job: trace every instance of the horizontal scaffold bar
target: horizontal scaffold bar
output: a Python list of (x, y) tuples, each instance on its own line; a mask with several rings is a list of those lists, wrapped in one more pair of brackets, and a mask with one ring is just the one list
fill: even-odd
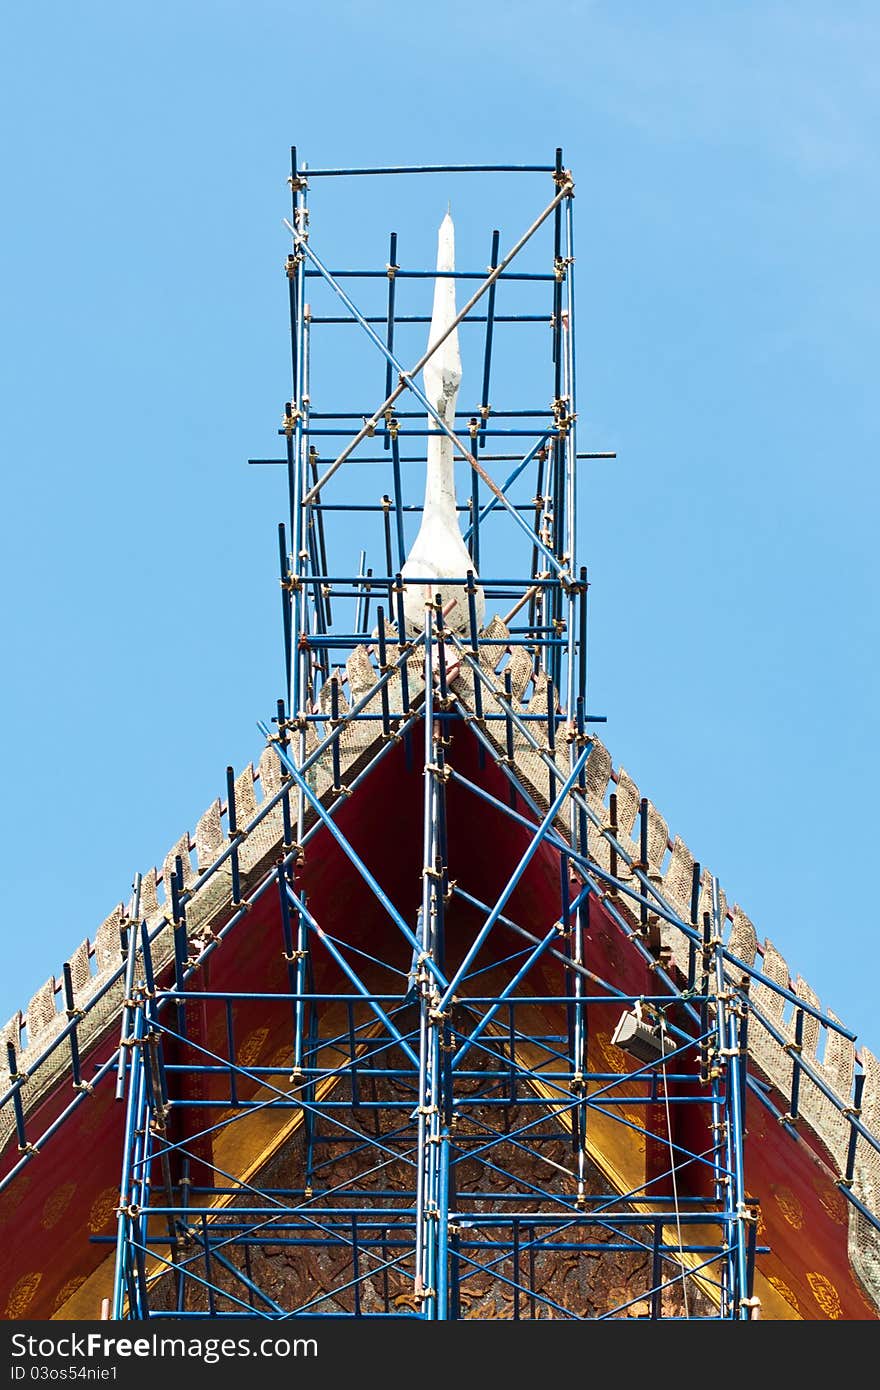
[(503, 164), (444, 164), (438, 165), (389, 166), (328, 168), (313, 168), (304, 167), (296, 171), (297, 178), (307, 179), (325, 177), (374, 176), (381, 175), (500, 173), (498, 174), (525, 173), (554, 174), (557, 170), (555, 165)]

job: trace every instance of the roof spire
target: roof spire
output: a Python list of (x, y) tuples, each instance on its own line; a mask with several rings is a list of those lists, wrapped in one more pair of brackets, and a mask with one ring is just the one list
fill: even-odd
[[(443, 585), (442, 579), (463, 578), (475, 567), (462, 538), (456, 503), (453, 444), (449, 436), (440, 432), (435, 420), (429, 415), (425, 498), (421, 526), (402, 571), (403, 578), (431, 579), (431, 594), (440, 593), (447, 627), (461, 631), (470, 625), (467, 598), (463, 585)], [(432, 317), (428, 345), (440, 344), (426, 363), (423, 373), (425, 396), (447, 428), (454, 431), (456, 406), (462, 373), (457, 327), (449, 331), (456, 318), (455, 268), (455, 230), (449, 209), (438, 230), (437, 271), (442, 273), (435, 279)], [(408, 631), (422, 631), (424, 623), (425, 590), (420, 586), (409, 586), (404, 594), (404, 610)], [(476, 590), (477, 623), (481, 626), (485, 610), (483, 589)]]

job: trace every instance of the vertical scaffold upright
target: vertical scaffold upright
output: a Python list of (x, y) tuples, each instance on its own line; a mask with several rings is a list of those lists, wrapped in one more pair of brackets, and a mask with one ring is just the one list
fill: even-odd
[[(647, 1318), (745, 1319), (751, 1315), (756, 1219), (743, 1180), (747, 994), (725, 980), (717, 890), (703, 913), (696, 868), (691, 921), (680, 922), (648, 871), (649, 816), (643, 803), (637, 857), (598, 816), (589, 796), (592, 723), (586, 704), (587, 574), (577, 559), (579, 466), (604, 454), (577, 452), (573, 180), (560, 152), (548, 165), (307, 170), (292, 153), (289, 282), (293, 391), (283, 417), (284, 459), (288, 490), (288, 519), (279, 527), (286, 695), (261, 730), (278, 754), (278, 786), (249, 823), (229, 772), (221, 879), (228, 901), (203, 930), (191, 920), (199, 887), (172, 875), (173, 963), (159, 968), (145, 930), (130, 930), (119, 1084), (128, 1106), (112, 1316)], [(491, 206), (485, 190), (500, 179), (518, 210), (547, 185), (507, 252), (493, 230), (488, 272), (407, 266), (393, 231), (385, 266), (330, 269), (309, 221), (309, 189), (434, 178), (439, 208), (460, 176), (468, 209)], [(421, 518), (426, 439), (440, 433), (451, 440), (469, 496), (457, 506), (473, 568), (442, 583), (460, 587), (468, 620), (454, 627), (429, 575), (403, 575), (411, 526)], [(453, 275), (464, 303), (444, 337), (460, 326), (478, 390), (450, 426), (420, 386), (430, 319), (424, 296), (439, 275)], [(672, 921), (690, 943), (688, 970), (676, 974), (658, 928)], [(262, 816), (279, 827), (268, 858), (243, 863)], [(417, 632), (405, 619), (404, 595), (424, 589), (424, 623)], [(375, 381), (350, 350), (355, 331), (373, 356)], [(487, 614), (477, 622), (478, 584)]]

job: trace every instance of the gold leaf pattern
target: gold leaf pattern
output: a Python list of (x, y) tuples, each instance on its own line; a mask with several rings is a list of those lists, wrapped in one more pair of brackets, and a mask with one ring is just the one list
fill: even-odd
[(843, 1315), (840, 1299), (836, 1287), (826, 1276), (817, 1272), (807, 1272), (807, 1279), (814, 1297), (826, 1318), (833, 1320), (842, 1319)]
[(800, 1230), (803, 1225), (803, 1209), (799, 1200), (791, 1189), (785, 1186), (780, 1186), (774, 1189), (774, 1197), (786, 1222), (796, 1230)]
[(840, 1225), (846, 1224), (847, 1218), (847, 1201), (838, 1189), (820, 1185), (817, 1181), (815, 1185), (820, 1203), (832, 1221)]
[(27, 1310), (42, 1279), (42, 1272), (31, 1272), (19, 1278), (10, 1291), (5, 1314), (7, 1319), (14, 1319), (21, 1318)]
[(59, 1184), (49, 1196), (44, 1204), (41, 1216), (41, 1224), (44, 1230), (48, 1230), (55, 1226), (67, 1208), (76, 1190), (76, 1185), (73, 1181)]
[(268, 1037), (268, 1028), (259, 1028), (252, 1031), (237, 1048), (237, 1061), (239, 1065), (246, 1068), (255, 1064), (260, 1055)]
[(626, 1070), (625, 1057), (622, 1051), (610, 1043), (610, 1034), (597, 1032), (594, 1036), (595, 1043), (604, 1064), (604, 1071), (621, 1073)]
[(88, 1224), (90, 1232), (95, 1233), (103, 1231), (108, 1225), (117, 1207), (119, 1200), (119, 1190), (114, 1187), (107, 1187), (95, 1199), (90, 1210)]
[(23, 1173), (16, 1178), (14, 1185), (7, 1188), (0, 1196), (0, 1228), (4, 1225), (11, 1215), (18, 1210), (22, 1196), (31, 1182), (31, 1174)]
[(784, 1280), (777, 1276), (773, 1275), (768, 1275), (768, 1281), (791, 1307), (800, 1312), (798, 1300), (795, 1294), (785, 1282)]
[(58, 1311), (77, 1291), (86, 1281), (87, 1276), (83, 1274), (75, 1276), (67, 1281), (60, 1289), (53, 1305), (53, 1311)]

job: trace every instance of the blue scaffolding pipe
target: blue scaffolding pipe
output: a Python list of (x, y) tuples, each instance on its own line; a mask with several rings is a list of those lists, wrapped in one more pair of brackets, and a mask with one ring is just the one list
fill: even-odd
[(555, 165), (525, 164), (440, 164), (433, 165), (391, 166), (332, 168), (303, 168), (295, 172), (304, 179), (324, 177), (375, 176), (420, 174), (511, 173), (531, 173), (554, 174)]
[(545, 833), (555, 819), (566, 800), (573, 785), (585, 765), (593, 746), (592, 742), (587, 741), (587, 745), (576, 760), (572, 770), (537, 830), (530, 844), (484, 925), (480, 930), (441, 998), (438, 1007), (442, 1012), (448, 1007), (456, 988), (460, 983), (467, 970), (491, 932), (499, 916), (537, 850), (541, 847)]
[[(505, 315), (493, 314), (492, 323), (522, 323), (546, 325), (548, 321), (546, 314), (529, 314)], [(358, 324), (358, 320), (349, 315), (322, 315), (314, 314), (311, 319), (312, 325), (336, 326)], [(431, 324), (431, 315), (401, 315), (395, 314), (395, 324)], [(485, 323), (488, 321), (488, 315), (470, 314), (461, 326)], [(387, 324), (387, 316), (364, 315), (366, 322), (373, 324)], [(511, 415), (516, 412), (506, 412)]]
[[(495, 269), (490, 274), (458, 314), (443, 335), (436, 340), (411, 369), (410, 375), (414, 377), (424, 366), (429, 357), (467, 316), (470, 311), (527, 242), (552, 213), (563, 199), (572, 195), (573, 184), (568, 180)], [(386, 399), (363, 428), (326, 473), (321, 481), (321, 487), (331, 473), (341, 466), (348, 454), (377, 424), (386, 411), (406, 388), (407, 382), (402, 379), (398, 386)], [(298, 236), (298, 230), (287, 223), (288, 228), (294, 236)], [(313, 500), (311, 495), (306, 495), (305, 502)]]
[[(518, 463), (516, 467), (501, 486), (501, 491), (506, 495), (508, 489), (534, 459), (542, 447), (544, 447), (550, 435), (550, 430), (543, 432), (532, 447)], [(473, 523), (464, 530), (463, 539), (466, 543), (488, 516), (498, 505), (498, 498), (494, 496), (488, 504), (478, 512), (478, 521)], [(493, 582), (483, 580), (484, 585)], [(529, 533), (534, 540), (533, 533), (529, 529)], [(530, 581), (530, 586), (536, 581)]]
[[(676, 927), (692, 941), (701, 941), (700, 933), (670, 907), (648, 875), (634, 865), (631, 857), (617, 839), (602, 823), (595, 811), (575, 788), (571, 793), (574, 804), (587, 815), (591, 823), (603, 836), (641, 884), (646, 893), (644, 897), (624, 882), (603, 870), (591, 861), (580, 861), (589, 866), (589, 872), (615, 885), (616, 889), (639, 903), (648, 902), (652, 911)], [(722, 945), (725, 960), (737, 970), (755, 979), (772, 991), (818, 1020), (820, 1024), (852, 1042), (856, 1042), (856, 1035), (848, 1030), (835, 1018), (739, 958)], [(494, 698), (532, 749), (550, 769), (558, 773), (558, 769), (521, 717), (505, 699), (454, 633), (449, 636), (473, 672), (491, 692)], [(460, 714), (480, 736), (469, 712), (460, 702), (456, 702)], [(530, 800), (526, 791), (518, 785), (518, 789), (525, 802)], [(870, 1142), (880, 1151), (880, 1141), (871, 1138)], [(835, 1100), (838, 1108), (842, 1108), (839, 1097)], [(756, 1013), (763, 1023), (764, 1018)]]
[[(669, 920), (700, 952), (701, 931), (672, 911), (641, 865), (633, 862), (587, 801), (586, 692), (586, 573), (575, 560), (578, 459), (576, 439), (573, 184), (561, 158), (534, 170), (554, 177), (555, 197), (501, 261), (494, 233), (491, 273), (447, 272), (481, 282), (445, 336), (488, 294), (489, 311), (469, 318), (486, 324), (480, 404), (467, 420), (471, 449), (434, 410), (413, 380), (442, 339), (407, 373), (395, 353), (395, 326), (429, 319), (396, 313), (395, 280), (435, 281), (435, 271), (399, 265), (394, 233), (387, 267), (329, 271), (311, 244), (306, 194), (311, 177), (370, 171), (309, 171), (292, 157), (293, 253), (288, 259), (293, 385), (284, 416), (290, 518), (280, 538), (288, 704), (278, 703), (278, 737), (258, 725), (278, 756), (283, 784), (259, 818), (281, 803), (285, 820), (283, 854), (256, 884), (238, 875), (242, 900), (195, 962), (186, 961), (181, 928), (173, 986), (135, 985), (124, 1027), (150, 1037), (150, 1068), (143, 1048), (124, 1048), (128, 1165), (120, 1207), (114, 1298), (120, 1316), (164, 1317), (146, 1277), (145, 1252), (158, 1261), (178, 1316), (460, 1318), (466, 1292), (486, 1278), (512, 1302), (513, 1317), (580, 1314), (538, 1288), (535, 1259), (631, 1252), (647, 1260), (647, 1288), (598, 1316), (625, 1313), (635, 1299), (648, 1298), (651, 1318), (667, 1317), (663, 1290), (681, 1285), (686, 1317), (748, 1317), (756, 1248), (743, 1185), (744, 1103), (750, 1089), (773, 1111), (768, 1089), (747, 1074), (741, 992), (724, 975), (739, 966), (716, 940), (708, 972), (684, 998), (651, 952), (647, 920)], [(403, 622), (404, 513), (424, 513), (402, 499), (402, 467), (401, 434), (423, 438), (444, 432), (472, 470), (465, 539), (476, 550), (482, 522), (527, 536), (531, 563), (519, 577), (481, 578), (485, 600), (515, 603), (501, 644), (476, 629), (474, 576), (450, 581), (469, 588), (470, 631), (448, 631), (438, 604), (426, 607), (424, 633), (409, 641)], [(381, 746), (352, 779), (355, 789), (399, 738), (412, 771), (416, 722), (425, 730), (421, 906), (409, 921), (335, 821), (343, 800), (342, 736), (357, 727)], [(304, 847), (325, 829), (413, 953), (408, 972), (319, 925), (305, 891)], [(446, 797), (452, 779), (529, 837), (512, 874), (493, 903), (458, 885), (449, 858)], [(200, 990), (190, 978), (271, 885), (279, 894), (286, 977), (282, 990)], [(311, 411), (310, 326), (322, 322), (353, 322), (384, 358), (385, 402), (369, 418), (332, 400)], [(302, 1156), (293, 1188), (268, 1188), (261, 1177), (246, 1183), (200, 1157), (208, 1137), (263, 1109), (297, 1125)], [(516, 401), (488, 405), (493, 326), (507, 321), (551, 323), (553, 374), (551, 407), (529, 412)], [(662, 1097), (668, 1110), (668, 1166), (620, 1194), (598, 1180), (587, 1144), (590, 1116), (605, 1116), (631, 1134), (666, 1142), (653, 1114)], [(646, 1009), (675, 1047), (631, 1072), (589, 1071), (587, 1028), (594, 1006)], [(502, 758), (510, 805), (451, 768), (446, 747), (459, 726), (473, 729), (481, 765), (499, 754), (487, 731), (503, 720), (510, 759), (516, 732), (548, 768), (547, 813)], [(590, 911), (597, 898), (653, 974), (651, 995), (632, 996), (590, 970)], [(281, 1245), (291, 1254), (333, 1252), (333, 1278), (296, 1306), (249, 1265), (249, 1250)], [(528, 931), (504, 911), (540, 847), (559, 864), (559, 922)], [(500, 693), (478, 657), (493, 644), (533, 655), (533, 680), (546, 673), (553, 706), (545, 718), (515, 709), (511, 679)], [(382, 435), (381, 457), (353, 460), (390, 465), (381, 504), (322, 501), (327, 481), (370, 435)], [(241, 1066), (234, 1023), (244, 1005), (286, 1013), (288, 1065)], [(323, 531), (345, 509), (377, 518), (386, 575), (362, 558), (359, 575), (347, 577)], [(362, 642), (378, 653), (380, 676), (342, 712), (342, 678), (332, 664)], [(165, 1021), (192, 1004), (226, 1018), (226, 1041), (213, 1052)], [(495, 314), (495, 285), (508, 279), (508, 297), (526, 294), (519, 281), (553, 287), (550, 315)], [(388, 278), (387, 311), (381, 318), (359, 312), (340, 282)], [(481, 452), (482, 459), (512, 465), (500, 489), (475, 458), (492, 435), (529, 435), (527, 455)], [(509, 271), (514, 257), (545, 222), (553, 248), (552, 267)], [(305, 282), (321, 278), (351, 317), (309, 315)], [(364, 422), (322, 474), (309, 437), (343, 435), (345, 421)], [(607, 873), (588, 857), (587, 828), (604, 836), (632, 883)], [(447, 679), (453, 653), (474, 676), (476, 717), (463, 707)], [(459, 919), (447, 946), (447, 912), (458, 901), (483, 913), (483, 923), (461, 943)], [(680, 1141), (670, 1115), (705, 1121), (710, 1142)], [(314, 987), (319, 941), (344, 988)], [(512, 501), (516, 480), (536, 461), (537, 497), (527, 504)], [(244, 839), (228, 797), (229, 844), (219, 862), (236, 864)], [(710, 1314), (686, 1304), (696, 1273), (718, 1300)], [(519, 1173), (523, 1157), (563, 1179), (564, 1192)], [(431, 419), (427, 428), (394, 404), (408, 388)], [(332, 786), (321, 800), (308, 773), (332, 761)], [(570, 743), (567, 772), (556, 764), (557, 726), (565, 721)], [(178, 864), (174, 916), (180, 919), (203, 877), (184, 893)], [(336, 602), (357, 604), (355, 631), (343, 631)], [(505, 933), (490, 966), (477, 958), (498, 927)], [(510, 1190), (462, 1180), (464, 1162)], [(708, 1176), (710, 1202), (687, 1189), (695, 1173)], [(423, 666), (424, 688), (409, 696), (412, 659)], [(212, 1200), (240, 1195), (240, 1207), (208, 1210)], [(810, 1069), (798, 1061), (790, 1109)], [(412, 1312), (392, 1307), (402, 1281)], [(380, 606), (377, 638), (369, 630), (372, 604)], [(391, 708), (390, 680), (399, 675), (402, 687)], [(554, 824), (567, 804), (571, 830)], [(612, 885), (627, 906), (606, 900)], [(247, 1299), (225, 1292), (234, 1279)]]
[[(433, 345), (422, 361), (408, 372), (386, 346), (305, 240), (299, 240), (304, 252), (314, 262), (326, 281), (355, 317), (370, 339), (397, 372), (401, 383), (400, 392), (405, 387), (412, 391), (443, 434), (449, 438), (471, 467), (479, 475), (517, 524), (537, 547), (546, 560), (559, 575), (566, 575), (566, 569), (542, 542), (536, 539), (533, 532), (472, 454), (468, 451), (419, 387), (414, 379), (424, 362), (435, 352), (452, 330), (448, 329)], [(347, 455), (345, 448), (335, 462), (325, 473), (319, 484), (314, 485), (304, 500), (312, 500)], [(498, 277), (493, 271), (478, 291), (478, 295), (490, 287)], [(363, 436), (360, 432), (348, 447), (349, 452)], [(461, 311), (460, 317), (464, 317), (466, 309)], [(518, 432), (532, 435), (532, 431)], [(516, 433), (510, 430), (501, 433)]]
[(541, 942), (537, 944), (522, 965), (482, 1017), (478, 1025), (454, 1055), (452, 1061), (453, 1068), (458, 1067), (473, 1044), (509, 999), (514, 989), (519, 985), (553, 940), (559, 938), (555, 924)]
[(290, 888), (289, 884), (285, 884), (285, 890), (291, 903), (304, 917), (313, 933), (323, 944), (376, 1016), (415, 1066), (418, 1066), (418, 1058), (401, 1033), (396, 1029), (388, 1016), (379, 1004), (370, 996), (369, 992), (359, 979), (342, 954), (331, 941), (295, 892)]
[[(418, 941), (403, 918), (391, 902), (384, 891), (325, 809), (294, 763), (280, 747), (275, 747), (280, 759), (302, 794), (342, 849), (405, 938), (415, 950), (419, 949)], [(445, 978), (432, 961), (426, 961), (426, 965), (440, 985), (445, 985)], [(261, 721), (259, 727), (265, 736), (269, 738), (269, 731)]]

